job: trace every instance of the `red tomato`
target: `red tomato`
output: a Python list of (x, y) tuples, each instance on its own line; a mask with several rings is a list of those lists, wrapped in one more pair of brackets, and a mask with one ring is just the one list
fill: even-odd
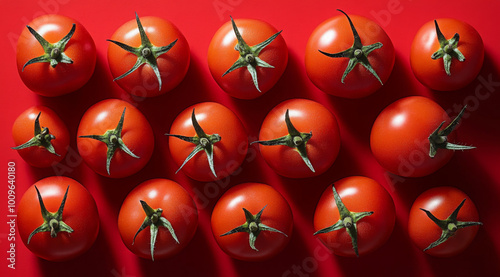
[[(341, 179), (333, 184), (343, 204), (351, 214), (366, 212), (373, 212), (372, 214), (361, 218), (356, 222), (357, 236), (357, 250), (360, 255), (364, 255), (373, 251), (381, 247), (388, 239), (392, 233), (395, 222), (395, 208), (394, 203), (390, 195), (382, 186), (372, 179), (360, 176), (354, 176)], [(326, 228), (342, 221), (339, 212), (339, 206), (335, 198), (331, 184), (323, 193), (317, 205), (314, 217), (314, 227), (316, 231)], [(341, 228), (341, 229), (324, 233), (318, 233), (319, 239), (337, 255), (351, 257), (356, 256), (356, 252), (353, 248), (353, 240), (349, 234), (346, 227)], [(355, 215), (351, 215), (351, 220)]]
[[(91, 194), (78, 182), (68, 177), (56, 176), (43, 179), (37, 182), (26, 191), (19, 202), (18, 211), (18, 222), (19, 234), (23, 242), (30, 251), (41, 258), (52, 261), (62, 261), (72, 259), (86, 252), (93, 244), (98, 235), (99, 227), (99, 217), (96, 204)], [(63, 229), (64, 223), (72, 229), (71, 233), (61, 230), (55, 232), (52, 238), (49, 224), (44, 223), (44, 218), (42, 215), (36, 188), (38, 189), (44, 205), (47, 211), (51, 213), (57, 213), (67, 192), (66, 200), (62, 212), (62, 218), (56, 219), (55, 215), (51, 215), (49, 222), (55, 221), (59, 227), (55, 227), (55, 231), (59, 228)], [(35, 233), (35, 229), (46, 224), (46, 231)]]
[[(80, 122), (77, 135), (78, 135), (77, 146), (80, 154), (88, 166), (101, 175), (114, 178), (120, 178), (129, 176), (137, 172), (145, 166), (149, 160), (153, 152), (154, 146), (154, 138), (152, 129), (148, 121), (140, 111), (128, 102), (116, 99), (108, 99), (99, 102), (88, 109), (85, 113)], [(115, 134), (122, 115), (124, 115), (123, 123), (121, 134)], [(115, 135), (115, 141), (111, 142), (113, 134)], [(108, 151), (114, 152), (108, 157)]]
[[(217, 202), (212, 213), (211, 222), (212, 229), (215, 239), (222, 250), (230, 256), (236, 259), (251, 261), (259, 261), (268, 259), (276, 255), (283, 250), (288, 243), (291, 237), (293, 228), (293, 218), (291, 210), (287, 202), (282, 195), (269, 185), (257, 183), (245, 183), (230, 188)], [(252, 248), (251, 236), (255, 236)], [(246, 218), (247, 214), (251, 219), (249, 222)], [(245, 228), (243, 225), (245, 224), (249, 226)]]
[[(479, 217), (476, 207), (472, 201), (465, 193), (458, 189), (453, 187), (437, 187), (428, 190), (423, 193), (416, 199), (411, 208), (409, 218), (408, 232), (415, 245), (426, 253), (433, 256), (444, 257), (448, 257), (456, 255), (464, 251), (472, 242), (478, 230), (478, 226), (473, 226), (483, 224), (478, 222)], [(432, 243), (437, 241), (443, 235), (443, 231), (422, 209), (429, 211), (434, 216), (440, 220), (445, 220), (450, 217), (464, 200), (463, 206), (459, 208), (455, 221), (444, 222), (448, 229), (450, 222), (459, 227), (453, 232), (449, 232), (449, 238), (437, 246), (427, 249)], [(471, 225), (464, 228), (464, 223)]]
[[(373, 93), (381, 87), (382, 83), (386, 83), (392, 71), (395, 59), (395, 53), (393, 45), (390, 39), (383, 29), (375, 22), (364, 17), (355, 15), (350, 16), (355, 29), (359, 35), (360, 42), (355, 41), (348, 18), (343, 15), (338, 15), (323, 22), (313, 31), (306, 45), (305, 61), (306, 71), (309, 78), (320, 90), (332, 95), (348, 98), (359, 98), (367, 96)], [(353, 57), (352, 61), (359, 63), (343, 78), (350, 61), (349, 57)], [(338, 58), (333, 58), (323, 53), (331, 54), (343, 52), (351, 48), (351, 56), (347, 52)], [(364, 66), (366, 59), (376, 73), (380, 80)], [(370, 49), (366, 47), (378, 43), (382, 44), (381, 48)], [(357, 48), (361, 50), (359, 59), (354, 57), (354, 52)]]
[[(278, 34), (270, 44), (262, 49), (260, 46), (265, 41), (278, 33), (274, 27), (267, 23), (260, 20), (250, 19), (236, 19), (234, 22), (245, 44), (239, 43), (232, 25), (231, 21), (227, 22), (218, 29), (211, 40), (208, 51), (208, 63), (211, 74), (220, 87), (231, 96), (241, 99), (253, 99), (258, 97), (272, 88), (277, 82), (282, 75), (286, 67), (288, 59), (288, 48), (282, 36)], [(226, 72), (241, 58), (240, 68), (228, 73)], [(248, 63), (255, 71), (256, 77), (252, 78), (251, 69), (247, 68)], [(257, 58), (273, 67), (271, 68), (259, 62), (255, 65)], [(234, 49), (237, 45), (241, 51)], [(254, 82), (256, 78), (258, 85)], [(248, 58), (251, 56), (250, 63)]]
[[(68, 150), (70, 136), (67, 127), (55, 112), (44, 106), (36, 106), (28, 109), (18, 116), (13, 125), (12, 132), (13, 137), (18, 153), (26, 162), (32, 166), (42, 168), (51, 166), (61, 161), (65, 156)], [(37, 119), (38, 121), (38, 129), (37, 126)]]
[[(128, 194), (121, 207), (118, 219), (118, 226), (120, 234), (125, 245), (135, 254), (143, 258), (150, 259), (159, 259), (171, 257), (186, 247), (194, 235), (198, 224), (198, 214), (196, 205), (191, 197), (182, 186), (175, 182), (165, 179), (152, 179), (142, 183)], [(143, 201), (154, 213), (148, 216), (140, 201)], [(151, 246), (151, 228), (157, 231), (155, 243)], [(171, 227), (172, 233), (166, 226)], [(145, 222), (148, 217), (149, 221)]]
[(340, 133), (336, 117), (324, 106), (314, 101), (303, 99), (294, 99), (283, 102), (271, 110), (264, 120), (260, 132), (259, 141), (266, 141), (281, 138), (290, 134), (285, 120), (287, 109), (290, 120), (296, 130), (304, 136), (312, 134), (308, 139), (301, 139), (301, 144), (305, 144), (305, 148), (311, 167), (307, 165), (305, 160), (297, 149), (304, 146), (295, 146), (292, 141), (295, 136), (289, 137), (290, 142), (293, 147), (289, 145), (259, 145), (260, 152), (270, 167), (277, 173), (283, 176), (293, 178), (305, 178), (320, 175), (330, 168), (336, 159), (340, 148)]
[[(203, 102), (190, 107), (186, 109), (177, 116), (170, 129), (169, 148), (173, 159), (186, 175), (198, 181), (211, 181), (224, 178), (228, 176), (240, 167), (246, 155), (248, 147), (248, 139), (244, 128), (241, 122), (238, 118), (232, 111), (220, 104), (212, 102)], [(212, 138), (206, 138), (215, 142), (209, 143), (205, 149), (200, 148), (199, 143), (197, 144), (180, 139), (174, 135), (176, 135), (198, 140), (200, 137), (195, 130), (192, 118), (194, 112), (196, 120), (207, 136)], [(213, 171), (211, 168), (207, 151), (212, 151), (213, 155)], [(185, 163), (190, 154), (197, 150), (198, 146), (200, 151), (191, 158)]]
[[(139, 19), (136, 13), (136, 19), (127, 22), (117, 29), (110, 40), (112, 40), (132, 47), (134, 51), (130, 52), (111, 42), (108, 49), (108, 61), (111, 72), (119, 86), (127, 92), (140, 97), (150, 97), (160, 95), (173, 89), (182, 81), (188, 70), (190, 61), (190, 49), (187, 41), (183, 35), (175, 25), (168, 21), (157, 17), (144, 17), (140, 18), (140, 22), (149, 41), (142, 41), (138, 24)], [(118, 78), (123, 75), (134, 67), (139, 58), (143, 63), (136, 70), (121, 79)], [(154, 69), (156, 66), (160, 79), (156, 74)], [(165, 47), (162, 49), (157, 49), (160, 47)]]
[(372, 152), (379, 163), (387, 170), (398, 175), (408, 177), (419, 177), (429, 175), (444, 166), (453, 157), (453, 151), (439, 148), (446, 148), (460, 150), (470, 149), (470, 147), (450, 143), (455, 140), (455, 133), (451, 132), (455, 125), (440, 131), (441, 136), (436, 137), (437, 140), (443, 139), (442, 143), (437, 143), (435, 157), (430, 156), (431, 146), (429, 136), (444, 122), (444, 126), (448, 126), (451, 120), (444, 110), (432, 100), (421, 96), (411, 96), (399, 100), (386, 107), (378, 116), (372, 127), (370, 142)]
[[(48, 44), (44, 47), (35, 37), (28, 28), (24, 29), (18, 40), (16, 57), (18, 71), (22, 80), (27, 87), (38, 94), (45, 96), (59, 96), (77, 90), (87, 83), (94, 71), (96, 60), (96, 48), (93, 40), (83, 25), (71, 18), (56, 14), (40, 16), (27, 25), (44, 38), (41, 40)], [(74, 24), (75, 30), (68, 42), (55, 48), (60, 49), (54, 51), (50, 44), (55, 44), (60, 41), (69, 34)], [(27, 65), (27, 62), (38, 57), (46, 57), (38, 62)]]
[[(484, 58), (484, 46), (480, 35), (473, 27), (463, 21), (447, 18), (436, 20), (440, 31), (443, 35), (442, 42), (443, 47), (438, 39), (435, 21), (430, 21), (423, 25), (416, 34), (412, 44), (410, 55), (410, 60), (412, 69), (415, 76), (422, 84), (432, 89), (442, 91), (450, 91), (462, 88), (473, 81), (481, 70)], [(446, 50), (448, 57), (451, 57), (451, 63), (448, 74), (445, 69), (444, 55)], [(453, 38), (457, 33), (459, 36), (458, 43)], [(459, 60), (459, 55), (463, 55), (464, 60)], [(433, 55), (439, 57), (433, 60)]]

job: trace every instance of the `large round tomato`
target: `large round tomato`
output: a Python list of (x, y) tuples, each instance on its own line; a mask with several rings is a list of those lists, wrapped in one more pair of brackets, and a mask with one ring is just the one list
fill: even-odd
[[(313, 31), (306, 45), (305, 61), (306, 71), (309, 78), (320, 90), (332, 95), (348, 98), (359, 98), (367, 96), (379, 89), (388, 79), (392, 71), (395, 59), (395, 53), (393, 45), (389, 37), (379, 25), (373, 21), (361, 16), (353, 15), (350, 18), (359, 36), (360, 41), (355, 41), (348, 18), (343, 15), (339, 15), (323, 22)], [(350, 62), (357, 63), (350, 72), (346, 71)], [(340, 57), (332, 57), (325, 54), (334, 54), (344, 52)], [(369, 64), (377, 76), (368, 70), (365, 64)], [(357, 51), (359, 58), (354, 57), (356, 50), (362, 50)], [(383, 44), (379, 49), (374, 46), (381, 46), (375, 43)]]
[[(179, 167), (185, 174), (194, 179), (200, 181), (211, 181), (224, 178), (228, 176), (240, 167), (246, 155), (248, 147), (248, 139), (244, 128), (240, 120), (231, 110), (220, 104), (213, 102), (203, 102), (190, 107), (181, 112), (174, 121), (170, 129), (169, 148), (172, 157)], [(201, 136), (195, 129), (196, 123), (200, 126), (205, 135)], [(205, 147), (202, 147), (203, 140), (207, 141)], [(186, 137), (188, 141), (179, 138), (179, 136)], [(209, 162), (212, 158), (213, 163)], [(193, 157), (190, 155), (196, 153)]]
[[(472, 201), (465, 193), (458, 189), (453, 187), (437, 187), (428, 190), (423, 193), (416, 199), (411, 208), (409, 216), (408, 230), (410, 237), (417, 247), (429, 254), (433, 256), (444, 257), (448, 257), (456, 255), (464, 251), (472, 242), (478, 230), (478, 225), (482, 224), (478, 222), (479, 217), (476, 207)], [(428, 211), (433, 216), (439, 220), (444, 221), (452, 217), (449, 221), (443, 222), (446, 229), (444, 230), (435, 223), (424, 210)], [(448, 231), (448, 238), (443, 242), (437, 246), (431, 245), (443, 236)], [(454, 219), (452, 213), (457, 213)], [(448, 230), (454, 227), (455, 231)], [(462, 202), (463, 206), (460, 206)]]
[[(161, 18), (151, 16), (138, 18), (136, 14), (136, 19), (127, 22), (118, 28), (111, 38), (112, 41), (119, 42), (134, 48), (133, 52), (127, 51), (114, 43), (110, 43), (108, 50), (108, 61), (111, 72), (116, 81), (121, 88), (130, 93), (137, 96), (146, 97), (156, 96), (162, 94), (171, 90), (181, 82), (186, 74), (189, 67), (190, 59), (190, 49), (187, 41), (177, 27), (170, 22)], [(138, 28), (138, 22), (140, 22), (149, 41), (141, 41), (141, 29)], [(134, 67), (140, 58), (142, 64), (134, 71), (123, 77), (122, 76)], [(158, 49), (165, 46), (171, 47), (167, 51)], [(160, 78), (156, 74), (154, 68), (156, 68)]]
[[(395, 222), (395, 205), (389, 193), (378, 183), (372, 179), (360, 176), (352, 176), (336, 181), (333, 185), (341, 200), (342, 204), (336, 202), (332, 186), (328, 186), (322, 195), (317, 205), (314, 217), (314, 228), (320, 240), (337, 255), (350, 257), (367, 254), (381, 247), (388, 239), (392, 233)], [(352, 231), (357, 232), (357, 254), (354, 247), (353, 239), (349, 233), (347, 226), (348, 217), (350, 217)], [(335, 224), (339, 224), (339, 220), (342, 224), (340, 229), (323, 232), (319, 231)], [(345, 217), (340, 217), (339, 206), (343, 206), (351, 213)], [(360, 217), (360, 213), (364, 213), (368, 213), (366, 216), (362, 217), (356, 222), (356, 217)]]
[[(152, 129), (148, 121), (140, 111), (128, 102), (116, 99), (108, 99), (99, 102), (88, 109), (83, 116), (79, 124), (77, 144), (79, 153), (89, 167), (99, 174), (109, 177), (118, 178), (129, 176), (137, 172), (145, 166), (149, 160), (153, 152), (154, 146), (154, 138)], [(121, 117), (123, 117), (122, 126), (119, 128)]]
[[(424, 85), (432, 89), (442, 91), (448, 91), (460, 89), (470, 83), (475, 79), (482, 67), (484, 56), (484, 46), (480, 35), (473, 27), (463, 21), (447, 18), (430, 21), (423, 25), (416, 34), (411, 47), (410, 57), (411, 67), (416, 78)], [(440, 43), (436, 27), (436, 23), (443, 36)], [(450, 59), (449, 71), (445, 68), (445, 62)], [(453, 38), (457, 33), (459, 37)], [(448, 58), (444, 58), (447, 54)]]
[(251, 261), (259, 261), (268, 259), (276, 255), (283, 250), (288, 243), (291, 237), (293, 228), (293, 218), (291, 210), (287, 202), (282, 195), (269, 185), (257, 183), (245, 183), (233, 187), (226, 192), (217, 202), (212, 213), (211, 222), (212, 229), (215, 239), (222, 250), (230, 256), (236, 259)]
[(64, 123), (54, 111), (44, 106), (35, 106), (28, 109), (18, 116), (13, 125), (12, 132), (13, 137), (16, 148), (20, 156), (29, 164), (36, 167), (49, 167), (61, 161), (65, 156), (68, 150), (70, 136), (67, 128)]
[[(187, 246), (194, 235), (198, 224), (198, 214), (196, 205), (191, 197), (182, 186), (175, 182), (165, 179), (151, 179), (140, 184), (128, 194), (121, 207), (118, 219), (118, 226), (120, 234), (125, 245), (135, 254), (143, 258), (150, 259), (158, 259), (170, 257), (174, 255)], [(154, 237), (155, 243), (151, 246), (152, 236)], [(152, 234), (152, 228), (156, 232)]]
[[(250, 19), (235, 19), (234, 23), (244, 42), (244, 45), (238, 41), (231, 19), (219, 28), (211, 40), (208, 51), (208, 63), (211, 74), (220, 87), (230, 95), (240, 99), (252, 99), (258, 97), (272, 88), (277, 82), (283, 73), (286, 67), (288, 59), (288, 48), (282, 36), (279, 33), (272, 42), (262, 49), (260, 44), (279, 32), (274, 27), (267, 23), (260, 20)], [(227, 72), (237, 61), (240, 67), (231, 72)], [(251, 70), (255, 70), (255, 76), (252, 76)], [(262, 61), (270, 66), (263, 64), (258, 60)], [(234, 49), (238, 45), (239, 51)]]
[[(71, 18), (65, 16), (55, 15), (46, 15), (36, 18), (27, 25), (30, 27), (23, 30), (18, 40), (16, 57), (18, 71), (23, 82), (29, 89), (43, 96), (59, 96), (76, 90), (82, 87), (90, 78), (94, 71), (96, 60), (96, 50), (94, 42), (90, 35), (82, 24)], [(69, 40), (65, 44), (55, 45), (71, 32), (73, 25), (75, 26), (74, 32)], [(30, 31), (30, 28), (41, 36), (44, 46), (37, 39)], [(30, 60), (40, 57), (35, 63), (27, 64)], [(49, 44), (51, 44), (57, 47), (53, 47)]]
[[(336, 159), (340, 148), (340, 134), (338, 124), (335, 116), (324, 106), (314, 101), (303, 99), (294, 99), (283, 102), (271, 110), (264, 120), (260, 132), (259, 141), (268, 141), (289, 136), (280, 145), (266, 145), (264, 142), (259, 145), (260, 152), (270, 167), (277, 173), (283, 176), (293, 178), (302, 178), (320, 175), (330, 168)], [(287, 110), (291, 123), (296, 130), (301, 133), (290, 136), (286, 121), (286, 116)], [(296, 136), (302, 137), (298, 146), (293, 141)], [(305, 148), (305, 155), (301, 154), (299, 147)], [(309, 159), (310, 165), (305, 162)]]
[[(99, 217), (96, 204), (90, 193), (78, 182), (68, 177), (55, 176), (40, 180), (26, 190), (19, 203), (18, 210), (18, 222), (19, 234), (23, 242), (30, 251), (41, 258), (52, 261), (62, 261), (72, 259), (86, 252), (93, 244), (98, 235), (99, 227)], [(46, 211), (53, 214), (44, 219), (42, 206), (38, 199), (41, 198)], [(57, 212), (66, 196), (62, 214)], [(41, 226), (45, 226), (40, 233), (34, 230)], [(69, 230), (64, 225), (69, 226)]]

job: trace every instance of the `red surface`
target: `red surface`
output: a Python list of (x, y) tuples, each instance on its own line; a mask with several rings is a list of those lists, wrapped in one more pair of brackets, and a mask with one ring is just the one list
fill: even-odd
[[(29, 252), (17, 236), (16, 245), (16, 270), (7, 268), (6, 254), (9, 249), (6, 237), (8, 224), (1, 224), (0, 271), (2, 276), (58, 276), (65, 272), (74, 276), (149, 276), (163, 272), (170, 275), (195, 276), (366, 276), (499, 276), (500, 228), (498, 201), (500, 197), (499, 148), (497, 144), (500, 138), (499, 81), (500, 53), (497, 47), (500, 43), (495, 21), (500, 5), (499, 1), (416, 1), (406, 0), (360, 1), (266, 1), (235, 0), (138, 2), (134, 1), (95, 1), (41, 0), (32, 2), (20, 1), (3, 1), (2, 6), (4, 13), (1, 26), (2, 75), (4, 85), (1, 95), (2, 111), (1, 164), (3, 180), (0, 199), (1, 222), (7, 221), (7, 161), (16, 161), (17, 201), (30, 185), (44, 177), (60, 174), (74, 178), (87, 187), (96, 200), (102, 223), (97, 242), (86, 254), (72, 261), (61, 263), (48, 262), (37, 258)], [(190, 105), (203, 101), (217, 101), (232, 109), (243, 121), (251, 140), (256, 139), (262, 121), (269, 110), (283, 100), (296, 97), (313, 99), (327, 106), (338, 117), (342, 138), (342, 144), (339, 156), (332, 168), (321, 176), (304, 180), (295, 180), (279, 177), (268, 167), (255, 146), (251, 146), (240, 173), (217, 183), (202, 183), (191, 180), (181, 173), (174, 175), (176, 167), (169, 155), (167, 140), (164, 134), (177, 114)], [(306, 76), (304, 65), (304, 49), (310, 33), (322, 21), (338, 14), (337, 7), (351, 14), (360, 14), (379, 22), (391, 38), (396, 49), (396, 63), (391, 77), (381, 90), (364, 99), (349, 100), (332, 97), (316, 89)], [(459, 129), (460, 141), (477, 146), (476, 150), (456, 154), (449, 164), (431, 176), (413, 179), (405, 179), (389, 175), (377, 164), (369, 149), (370, 128), (378, 113), (393, 101), (407, 95), (423, 95), (434, 99), (454, 116), (465, 102), (470, 106)], [(144, 100), (131, 97), (113, 83), (106, 59), (107, 40), (121, 24), (132, 19), (136, 10), (140, 16), (156, 15), (174, 22), (187, 38), (191, 48), (191, 64), (186, 77), (179, 87), (163, 96)], [(25, 87), (17, 73), (15, 59), (15, 44), (17, 36), (32, 18), (48, 12), (64, 14), (80, 21), (93, 36), (97, 47), (97, 67), (89, 83), (78, 91), (58, 98), (46, 98), (35, 95)], [(313, 235), (312, 219), (316, 204), (326, 186), (333, 181), (352, 175), (365, 175), (378, 181), (390, 192), (396, 204), (397, 216), (395, 229), (389, 241), (376, 252), (361, 258), (344, 258), (331, 255)], [(266, 262), (252, 263), (233, 260), (220, 250), (211, 234), (210, 215), (217, 198), (230, 187), (243, 182), (260, 182), (272, 185), (289, 201), (294, 215), (294, 232), (290, 243), (280, 255)], [(117, 231), (117, 217), (120, 206), (127, 193), (144, 180), (159, 177), (170, 178), (180, 183), (195, 197), (199, 210), (200, 225), (191, 243), (173, 259), (152, 262), (136, 257), (123, 244)], [(288, 66), (282, 78), (272, 90), (256, 100), (237, 100), (226, 95), (217, 85), (209, 73), (206, 54), (211, 37), (220, 26), (229, 19), (230, 14), (235, 18), (256, 18), (265, 20), (282, 31), (290, 52)], [(99, 176), (91, 171), (76, 154), (75, 136), (79, 120), (87, 108), (100, 100), (113, 97), (135, 103), (150, 121), (155, 133), (156, 150), (149, 164), (139, 173), (128, 178), (115, 180)], [(445, 93), (429, 91), (414, 78), (409, 65), (409, 51), (414, 34), (424, 22), (441, 17), (456, 17), (464, 20), (476, 28), (483, 38), (486, 50), (485, 63), (477, 79), (463, 90)], [(482, 223), (475, 240), (466, 253), (447, 259), (433, 258), (421, 252), (411, 242), (406, 231), (409, 211), (412, 203), (422, 191), (438, 185), (453, 185), (467, 193), (476, 204)], [(14, 145), (9, 131), (16, 117), (27, 108), (36, 104), (47, 105), (63, 118), (72, 136), (72, 149), (59, 168), (37, 169), (28, 166), (10, 147)]]

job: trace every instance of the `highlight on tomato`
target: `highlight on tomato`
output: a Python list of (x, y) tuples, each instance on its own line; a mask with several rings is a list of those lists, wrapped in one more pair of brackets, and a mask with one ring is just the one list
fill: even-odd
[(72, 92), (84, 86), (93, 74), (96, 62), (96, 48), (93, 39), (83, 25), (74, 19), (61, 15), (51, 14), (38, 17), (31, 21), (23, 31), (18, 39), (16, 57), (18, 72), (24, 84), (32, 91), (43, 96), (58, 96)]
[(86, 252), (93, 244), (97, 237), (99, 229), (99, 217), (96, 204), (91, 194), (78, 182), (71, 178), (60, 176), (43, 178), (27, 189), (20, 200), (18, 208), (18, 222), (19, 234), (26, 247), (35, 255), (48, 261), (64, 261), (76, 258)]
[(220, 27), (214, 35), (210, 43), (208, 51), (208, 63), (210, 71), (214, 79), (223, 90), (233, 97), (241, 99), (253, 99), (258, 97), (272, 88), (278, 81), (284, 72), (288, 61), (288, 49), (284, 39), (281, 35), (281, 31), (277, 31), (274, 27), (264, 21), (253, 19), (238, 19), (234, 20), (231, 16), (231, 20)]
[(131, 94), (142, 97), (151, 97), (163, 94), (175, 88), (184, 78), (188, 70), (190, 61), (190, 49), (187, 41), (184, 36), (174, 24), (161, 18), (149, 16), (140, 18), (137, 14), (135, 20), (128, 21), (120, 27), (116, 31), (108, 41), (112, 43), (108, 47), (108, 63), (114, 79), (121, 88)]
[(180, 185), (173, 181), (165, 179), (151, 179), (140, 184), (129, 193), (125, 199), (121, 207), (118, 218), (118, 227), (123, 242), (130, 251), (142, 258), (154, 260), (167, 258), (175, 255), (187, 246), (193, 237), (196, 231), (198, 223), (198, 215), (197, 208), (193, 200), (187, 191)]
[(293, 227), (293, 216), (289, 205), (285, 198), (271, 186), (259, 183), (243, 183), (230, 188), (217, 202), (213, 210), (211, 218), (211, 223), (213, 234), (218, 244), (223, 251), (231, 257), (239, 260), (252, 261), (260, 261), (269, 259), (280, 253), (286, 246), (291, 238)]
[(50, 167), (64, 159), (68, 150), (70, 136), (67, 127), (57, 114), (49, 108), (44, 106), (35, 106), (29, 108), (19, 115), (15, 121), (12, 128), (12, 134), (15, 145), (12, 149), (17, 150), (19, 154), (26, 162), (32, 166), (41, 168)]
[(334, 254), (349, 257), (366, 255), (380, 248), (391, 236), (395, 223), (395, 206), (391, 196), (384, 187), (371, 178), (360, 176), (342, 178), (326, 188), (317, 205), (314, 216), (314, 225), (315, 233), (325, 246), (332, 250)]
[(321, 90), (332, 95), (347, 98), (360, 98), (368, 96), (381, 88), (383, 84), (387, 82), (394, 66), (395, 56), (394, 46), (385, 31), (375, 22), (362, 16), (354, 15), (349, 16), (341, 10), (337, 10), (346, 16), (341, 15), (328, 19), (320, 24), (311, 34), (306, 46), (305, 59), (306, 72), (310, 80)]

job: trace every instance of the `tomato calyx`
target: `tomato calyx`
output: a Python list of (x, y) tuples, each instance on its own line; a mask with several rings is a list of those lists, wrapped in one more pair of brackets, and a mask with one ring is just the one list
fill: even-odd
[(336, 190), (334, 184), (332, 186), (335, 202), (339, 212), (340, 218), (336, 223), (328, 227), (321, 229), (314, 233), (314, 235), (320, 234), (327, 233), (345, 228), (347, 232), (351, 238), (352, 243), (355, 254), (359, 257), (358, 249), (357, 236), (357, 228), (356, 223), (364, 217), (372, 215), (374, 211), (368, 212), (353, 212), (349, 211), (342, 201), (342, 200)]
[(371, 65), (368, 59), (368, 55), (373, 51), (382, 47), (384, 45), (380, 42), (369, 45), (363, 45), (357, 31), (348, 15), (342, 10), (337, 9), (346, 16), (349, 22), (354, 37), (354, 41), (353, 46), (341, 52), (335, 53), (328, 53), (318, 49), (319, 52), (329, 57), (334, 58), (348, 58), (349, 62), (345, 70), (341, 79), (341, 83), (343, 83), (346, 77), (354, 68), (358, 64), (363, 65), (383, 86), (383, 83)]
[(68, 225), (62, 221), (62, 216), (69, 189), (69, 185), (66, 190), (66, 191), (59, 208), (57, 212), (53, 213), (49, 212), (46, 208), (44, 204), (43, 200), (37, 187), (35, 186), (40, 206), (41, 212), (44, 222), (31, 233), (28, 238), (27, 243), (28, 245), (32, 237), (36, 234), (42, 232), (50, 232), (50, 237), (55, 238), (59, 232), (63, 232), (72, 233), (73, 229)]
[(160, 208), (156, 209), (151, 208), (144, 200), (139, 200), (146, 215), (146, 216), (142, 224), (134, 236), (132, 244), (133, 245), (138, 234), (142, 231), (148, 227), (150, 227), (150, 245), (151, 257), (154, 262), (154, 249), (158, 233), (159, 227), (163, 227), (167, 229), (172, 236), (178, 245), (180, 243), (171, 224), (166, 218), (162, 216), (163, 211), (164, 210)]
[(224, 236), (229, 235), (240, 232), (245, 232), (249, 234), (249, 242), (250, 248), (256, 251), (260, 251), (255, 247), (256, 240), (261, 231), (276, 232), (288, 237), (285, 233), (274, 228), (270, 227), (266, 225), (261, 222), (261, 217), (264, 210), (267, 206), (266, 204), (256, 215), (252, 215), (246, 208), (242, 208), (244, 212), (246, 221), (245, 223), (219, 236)]
[(448, 142), (447, 137), (455, 128), (459, 123), (460, 119), (462, 118), (463, 114), (467, 107), (467, 105), (465, 105), (455, 119), (446, 127), (442, 131), (441, 129), (445, 122), (443, 121), (434, 132), (429, 135), (428, 139), (430, 143), (429, 157), (434, 158), (436, 154), (438, 149), (459, 150), (469, 150), (477, 147), (456, 144)]
[(285, 136), (279, 138), (266, 141), (255, 141), (250, 144), (257, 143), (265, 146), (269, 146), (284, 145), (293, 148), (295, 148), (300, 155), (304, 162), (312, 172), (316, 172), (314, 168), (308, 157), (306, 145), (312, 136), (312, 132), (306, 133), (300, 132), (295, 128), (290, 119), (289, 115), (289, 111), (287, 108), (285, 115), (285, 121), (289, 134)]
[(122, 132), (124, 121), (125, 114), (126, 110), (126, 106), (123, 110), (121, 117), (117, 126), (115, 129), (106, 131), (103, 135), (88, 135), (78, 136), (81, 138), (88, 138), (100, 141), (107, 145), (107, 152), (106, 169), (109, 176), (110, 174), (110, 167), (111, 161), (117, 149), (120, 149), (126, 153), (134, 158), (141, 158), (134, 154), (125, 144), (122, 139)]
[(422, 251), (426, 251), (439, 245), (446, 241), (455, 234), (457, 230), (468, 227), (478, 225), (484, 225), (480, 222), (466, 222), (458, 221), (457, 218), (459, 212), (467, 199), (463, 199), (459, 205), (448, 218), (444, 220), (440, 220), (433, 215), (430, 211), (420, 208), (423, 212), (424, 211), (431, 220), (442, 229), (442, 233), (439, 239), (433, 242), (426, 248)]
[(23, 65), (22, 71), (24, 71), (25, 67), (31, 64), (36, 63), (50, 63), (51, 68), (55, 68), (59, 63), (73, 64), (73, 60), (64, 53), (64, 49), (76, 30), (76, 25), (74, 22), (70, 31), (59, 41), (53, 44), (50, 43), (31, 27), (27, 25), (27, 27), (31, 34), (35, 37), (42, 47), (45, 53), (38, 57), (36, 57), (30, 60)]
[(231, 18), (232, 27), (238, 41), (237, 45), (235, 46), (235, 50), (239, 52), (240, 56), (236, 61), (227, 71), (223, 73), (222, 77), (231, 72), (239, 68), (246, 67), (251, 75), (254, 84), (257, 90), (261, 93), (258, 83), (257, 71), (256, 69), (259, 65), (259, 67), (270, 68), (275, 68), (271, 65), (259, 58), (260, 52), (272, 42), (282, 31), (277, 32), (270, 37), (264, 41), (258, 44), (253, 46), (249, 46), (244, 40), (239, 31), (232, 17)]
[(137, 56), (137, 60), (133, 67), (118, 77), (117, 77), (112, 81), (116, 81), (123, 78), (127, 76), (136, 70), (144, 64), (148, 64), (153, 70), (158, 80), (159, 86), (159, 91), (161, 91), (162, 83), (161, 74), (158, 68), (157, 59), (160, 55), (167, 53), (176, 43), (178, 39), (176, 39), (168, 45), (159, 47), (154, 46), (150, 41), (143, 27), (136, 12), (136, 19), (141, 40), (141, 46), (137, 47), (133, 47), (120, 42), (109, 39), (107, 41), (115, 44), (126, 51), (134, 54)]
[(55, 135), (51, 134), (48, 127), (41, 128), (39, 121), (39, 118), (42, 112), (39, 112), (35, 120), (34, 125), (34, 137), (29, 140), (23, 144), (10, 149), (18, 150), (27, 148), (32, 147), (41, 147), (45, 148), (49, 152), (57, 156), (61, 156), (55, 152), (55, 149), (52, 144), (51, 140), (55, 139)]
[(458, 48), (459, 36), (457, 32), (451, 39), (447, 40), (442, 33), (440, 29), (436, 20), (434, 20), (435, 25), (436, 29), (437, 38), (440, 45), (440, 49), (433, 53), (431, 57), (434, 60), (441, 59), (442, 57), (446, 75), (451, 76), (450, 68), (451, 68), (452, 59), (454, 58), (461, 62), (465, 61), (465, 57)]
[(213, 157), (214, 144), (218, 142), (223, 138), (218, 134), (212, 134), (210, 135), (206, 134), (199, 124), (195, 116), (195, 109), (193, 108), (191, 120), (197, 136), (191, 137), (173, 134), (165, 134), (166, 136), (170, 136), (192, 143), (196, 145), (196, 146), (188, 156), (176, 172), (176, 174), (181, 170), (188, 161), (192, 159), (195, 155), (203, 150), (205, 151), (212, 174), (217, 177), (214, 166)]

